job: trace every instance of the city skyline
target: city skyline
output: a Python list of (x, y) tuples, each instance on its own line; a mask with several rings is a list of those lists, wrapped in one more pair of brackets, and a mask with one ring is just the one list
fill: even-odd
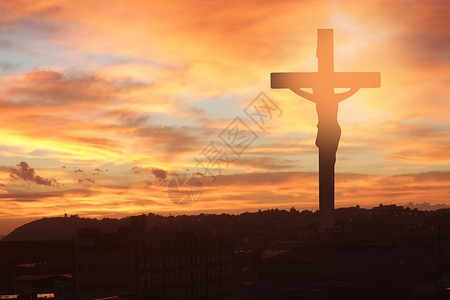
[[(281, 71), (317, 71), (316, 34), (318, 28), (334, 28), (335, 71), (380, 71), (384, 80), (380, 89), (362, 90), (339, 105), (339, 120), (342, 130), (336, 165), (336, 207), (352, 206), (371, 207), (380, 204), (412, 204), (450, 205), (449, 132), (449, 20), (450, 4), (438, 0), (429, 2), (409, 1), (327, 2), (308, 1), (204, 3), (188, 2), (129, 1), (114, 5), (103, 2), (23, 1), (19, 3), (0, 3), (0, 99), (3, 111), (0, 132), (0, 181), (1, 187), (0, 234), (6, 234), (19, 225), (40, 217), (78, 214), (84, 217), (120, 217), (150, 212), (178, 214), (237, 212), (274, 208), (318, 209), (317, 150), (314, 144), (317, 122), (314, 105), (286, 90), (271, 90), (269, 73)], [(198, 156), (212, 141), (228, 154), (231, 164), (214, 183), (204, 186), (199, 200), (192, 206), (176, 206), (167, 195), (167, 183), (175, 174), (196, 172)], [(225, 145), (220, 135), (238, 117), (258, 136), (238, 155)], [(281, 111), (262, 129), (246, 115), (245, 108), (262, 93), (276, 104)]]

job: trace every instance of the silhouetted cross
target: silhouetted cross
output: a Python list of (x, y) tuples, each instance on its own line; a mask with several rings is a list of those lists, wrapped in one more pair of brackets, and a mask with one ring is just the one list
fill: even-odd
[[(361, 88), (375, 88), (380, 87), (380, 72), (334, 72), (333, 29), (318, 29), (317, 55), (318, 61), (318, 72), (271, 73), (271, 88), (287, 88), (304, 98), (316, 103), (316, 108), (318, 116), (318, 132), (316, 140), (316, 145), (319, 149), (319, 202), (320, 224), (321, 229), (334, 227), (334, 168), (336, 156), (341, 130), (337, 119), (338, 107), (339, 102), (346, 99), (355, 93)], [(334, 88), (350, 88), (350, 90), (345, 92), (336, 94)], [(301, 90), (303, 88), (312, 88), (312, 93)]]

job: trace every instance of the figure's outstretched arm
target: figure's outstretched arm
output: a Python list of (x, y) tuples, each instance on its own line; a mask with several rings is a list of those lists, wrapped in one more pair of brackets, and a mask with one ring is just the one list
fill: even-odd
[(293, 92), (302, 97), (315, 103), (316, 103), (316, 96), (312, 93), (307, 92), (300, 89), (291, 89)]
[(337, 94), (335, 94), (334, 99), (338, 102), (342, 101), (348, 98), (354, 94), (360, 89), (358, 88), (351, 88), (351, 89), (345, 92)]

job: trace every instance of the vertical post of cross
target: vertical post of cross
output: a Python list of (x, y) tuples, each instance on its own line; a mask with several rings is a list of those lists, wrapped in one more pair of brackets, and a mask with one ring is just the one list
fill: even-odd
[[(319, 151), (319, 220), (320, 228), (325, 230), (334, 227), (335, 175), (335, 165), (337, 145), (332, 142), (335, 138), (331, 136), (331, 132), (323, 132), (325, 128), (339, 127), (338, 123), (332, 125), (323, 123), (333, 123), (334, 120), (321, 118), (318, 115), (319, 119), (318, 127), (322, 134), (327, 136), (327, 140), (321, 139), (321, 142), (315, 141)], [(318, 61), (318, 72), (321, 77), (320, 87), (313, 88), (314, 92), (318, 93), (327, 98), (331, 98), (334, 93), (334, 88), (331, 81), (332, 75), (334, 72), (334, 56), (333, 29), (319, 29), (318, 32), (317, 50), (316, 54)], [(322, 98), (322, 101), (327, 100)]]
[(333, 29), (318, 29), (318, 35), (316, 55), (318, 60), (318, 70), (319, 74), (326, 74), (334, 72), (334, 57), (333, 34)]
[(334, 217), (335, 185), (335, 168), (336, 152), (332, 151), (328, 148), (323, 146), (319, 147), (318, 145), (319, 153), (319, 220), (320, 228), (325, 229), (334, 227), (334, 223), (335, 217)]

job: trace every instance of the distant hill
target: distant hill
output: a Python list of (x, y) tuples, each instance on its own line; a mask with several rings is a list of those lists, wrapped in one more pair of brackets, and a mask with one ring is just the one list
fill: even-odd
[(78, 231), (78, 229), (86, 227), (98, 227), (105, 231), (113, 230), (117, 227), (120, 221), (116, 219), (106, 219), (100, 220), (88, 218), (80, 218), (77, 216), (73, 216), (69, 217), (61, 217), (45, 218), (33, 221), (17, 228), (7, 235), (3, 237), (2, 241), (26, 241), (49, 240), (69, 240), (75, 237)]
[(0, 240), (2, 240), (5, 236), (6, 235), (0, 235)]
[[(230, 236), (239, 241), (251, 241), (260, 247), (269, 241), (278, 240), (291, 240), (301, 238), (305, 232), (317, 232), (319, 224), (318, 213), (306, 210), (300, 212), (293, 207), (289, 211), (276, 209), (254, 212), (247, 212), (235, 215), (227, 214), (210, 214), (167, 216), (163, 216), (150, 213), (146, 215), (132, 216), (121, 219), (113, 219), (105, 218), (101, 220), (86, 218), (81, 218), (77, 216), (46, 218), (34, 221), (17, 228), (1, 240), (3, 241), (69, 240), (75, 237), (80, 228), (93, 227), (98, 228), (103, 232), (115, 232), (118, 227), (130, 226), (140, 230), (145, 227), (145, 231), (189, 231), (199, 235), (208, 235), (213, 234)], [(356, 239), (375, 241), (400, 238), (405, 239), (426, 239), (430, 241), (435, 241), (439, 235), (445, 240), (450, 240), (450, 209), (441, 209), (434, 211), (422, 211), (401, 206), (380, 204), (380, 206), (369, 209), (360, 208), (360, 206), (336, 209), (336, 219), (340, 225), (345, 227), (349, 237)]]

